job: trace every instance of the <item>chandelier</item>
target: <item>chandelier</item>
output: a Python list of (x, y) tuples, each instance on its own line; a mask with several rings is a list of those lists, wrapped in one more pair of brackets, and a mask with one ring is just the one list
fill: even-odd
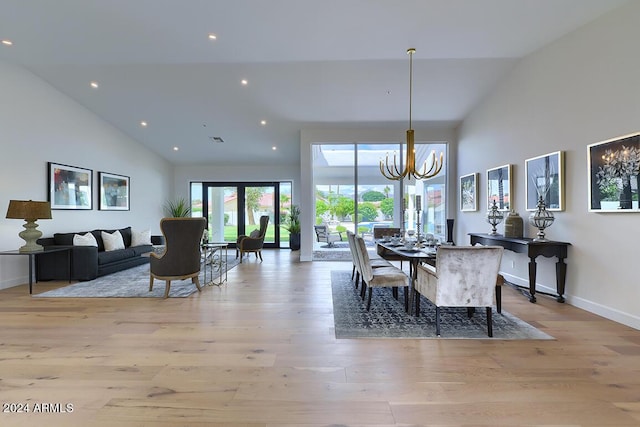
[(417, 180), (424, 180), (437, 176), (441, 170), (443, 165), (443, 153), (441, 152), (438, 161), (434, 149), (429, 156), (432, 165), (427, 169), (427, 160), (424, 162), (422, 171), (419, 171), (416, 165), (414, 137), (414, 131), (412, 128), (412, 95), (413, 55), (415, 52), (415, 48), (409, 48), (407, 51), (410, 57), (409, 114), (409, 128), (406, 132), (406, 160), (404, 163), (404, 168), (401, 172), (397, 161), (395, 152), (392, 163), (389, 162), (389, 155), (387, 154), (384, 162), (380, 159), (380, 171), (384, 177), (390, 180), (398, 180), (415, 178)]

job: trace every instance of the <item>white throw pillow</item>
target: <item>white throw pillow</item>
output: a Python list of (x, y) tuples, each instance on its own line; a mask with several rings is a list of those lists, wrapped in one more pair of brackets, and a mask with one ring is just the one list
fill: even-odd
[(146, 229), (148, 230), (138, 231), (132, 231), (132, 237), (131, 246), (151, 245), (151, 237), (150, 230)]
[(87, 232), (87, 233), (83, 235), (79, 234), (75, 234), (73, 238), (73, 245), (76, 246), (92, 246), (97, 247), (98, 245), (97, 241), (94, 236), (91, 232)]
[(114, 250), (125, 249), (124, 241), (120, 232), (117, 230), (111, 234), (103, 231), (101, 231), (101, 236), (105, 247), (105, 251), (112, 251)]

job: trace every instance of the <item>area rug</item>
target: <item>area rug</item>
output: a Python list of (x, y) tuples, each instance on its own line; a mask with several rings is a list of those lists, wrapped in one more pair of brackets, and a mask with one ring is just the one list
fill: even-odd
[(420, 302), (420, 317), (407, 314), (404, 309), (404, 292), (400, 289), (398, 300), (394, 299), (390, 288), (374, 288), (370, 312), (366, 312), (366, 299), (362, 300), (351, 279), (351, 271), (331, 271), (335, 332), (337, 339), (352, 338), (418, 338), (520, 340), (525, 339), (548, 340), (554, 338), (502, 309), (502, 313), (493, 312), (493, 339), (487, 336), (486, 314), (484, 309), (478, 309), (470, 320), (468, 317), (466, 308), (441, 308), (441, 337), (437, 337), (435, 331), (435, 306), (422, 296)]
[[(164, 298), (165, 282), (161, 280), (155, 280), (153, 290), (149, 293), (149, 265), (145, 264), (101, 277), (90, 281), (80, 282), (64, 287), (34, 295), (33, 297), (70, 298), (112, 298), (145, 297)], [(198, 291), (190, 279), (184, 280), (171, 281), (169, 297), (186, 297)], [(199, 276), (201, 286), (211, 283), (211, 272), (207, 269), (207, 277), (205, 282), (204, 269)], [(240, 261), (230, 254), (227, 258), (227, 271), (236, 266)], [(214, 271), (213, 280), (218, 282), (219, 276), (218, 272)]]

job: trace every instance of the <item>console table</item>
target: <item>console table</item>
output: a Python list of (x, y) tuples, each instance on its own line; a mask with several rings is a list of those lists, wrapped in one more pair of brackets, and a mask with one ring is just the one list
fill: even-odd
[(566, 272), (566, 264), (564, 260), (567, 258), (567, 249), (570, 243), (554, 241), (535, 241), (530, 238), (511, 238), (498, 235), (493, 235), (478, 233), (469, 233), (471, 246), (477, 244), (488, 245), (497, 245), (514, 252), (526, 254), (529, 258), (529, 301), (533, 303), (536, 302), (535, 292), (537, 263), (535, 259), (539, 256), (550, 257), (557, 257), (558, 261), (556, 264), (556, 285), (557, 295), (556, 300), (562, 304), (565, 300), (563, 296), (565, 288)]

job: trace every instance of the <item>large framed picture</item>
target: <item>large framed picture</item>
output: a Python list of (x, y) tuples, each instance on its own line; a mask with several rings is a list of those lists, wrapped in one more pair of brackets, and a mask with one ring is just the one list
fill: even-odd
[(490, 209), (495, 200), (499, 211), (508, 211), (511, 209), (512, 189), (512, 181), (511, 177), (512, 171), (512, 165), (508, 164), (487, 170), (487, 210)]
[(638, 204), (640, 183), (640, 132), (639, 132), (588, 145), (587, 150), (588, 159), (589, 211), (594, 212), (640, 212)]
[(560, 211), (564, 210), (564, 153), (561, 151), (551, 153), (525, 160), (525, 175), (526, 179), (525, 186), (526, 210), (531, 211), (537, 210), (537, 206), (540, 196), (542, 196), (547, 211)]
[(92, 210), (92, 182), (93, 170), (82, 168), (50, 162), (48, 162), (48, 199), (52, 209)]
[(460, 210), (464, 212), (467, 211), (478, 211), (477, 195), (477, 191), (478, 173), (472, 173), (460, 177)]
[(119, 175), (103, 172), (98, 172), (99, 179), (100, 197), (99, 210), (130, 210), (130, 178), (127, 176)]

